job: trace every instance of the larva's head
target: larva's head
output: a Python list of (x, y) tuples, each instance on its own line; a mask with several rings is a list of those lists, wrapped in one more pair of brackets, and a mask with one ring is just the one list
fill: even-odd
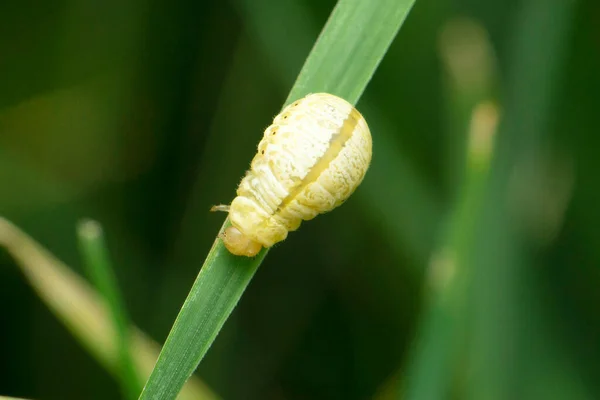
[(233, 254), (239, 256), (253, 257), (259, 253), (262, 248), (261, 244), (254, 241), (240, 232), (237, 228), (230, 226), (222, 233), (221, 238), (223, 241), (226, 248)]

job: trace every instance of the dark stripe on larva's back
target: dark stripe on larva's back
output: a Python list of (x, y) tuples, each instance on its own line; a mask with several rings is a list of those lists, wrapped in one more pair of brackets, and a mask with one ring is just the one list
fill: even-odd
[(329, 146), (322, 156), (316, 162), (304, 178), (282, 201), (274, 215), (279, 215), (307, 186), (316, 181), (319, 177), (337, 157), (346, 143), (351, 137), (359, 122), (362, 117), (360, 113), (354, 109), (351, 109), (350, 113), (344, 121), (340, 130), (332, 135), (330, 139)]

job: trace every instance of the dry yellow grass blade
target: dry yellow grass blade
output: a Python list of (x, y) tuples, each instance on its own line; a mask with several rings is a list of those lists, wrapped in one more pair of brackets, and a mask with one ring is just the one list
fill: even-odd
[[(84, 346), (111, 374), (116, 375), (119, 371), (119, 366), (116, 336), (107, 308), (99, 296), (91, 286), (62, 262), (9, 221), (0, 216), (0, 246), (4, 247), (20, 267), (28, 281), (47, 306), (66, 326), (69, 330)], [(134, 326), (131, 342), (133, 347), (132, 352), (136, 366), (141, 376), (147, 378), (150, 374), (158, 357), (160, 346)], [(219, 398), (199, 379), (192, 377), (186, 384), (178, 396), (179, 400), (195, 400), (202, 399), (211, 400)]]

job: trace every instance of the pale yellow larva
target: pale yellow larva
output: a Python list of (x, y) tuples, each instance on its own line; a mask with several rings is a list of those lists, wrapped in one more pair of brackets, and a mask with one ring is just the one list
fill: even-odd
[(310, 220), (318, 214), (327, 212), (338, 206), (348, 198), (362, 181), (371, 161), (372, 149), (371, 135), (365, 119), (352, 105), (343, 99), (327, 93), (318, 93), (309, 95), (289, 105), (274, 119), (273, 124), (266, 129), (250, 168), (237, 189), (237, 195), (230, 206), (214, 206), (213, 210), (228, 211), (232, 225), (225, 230), (221, 237), (227, 249), (235, 255), (253, 257), (264, 247), (269, 247), (287, 237), (288, 232), (298, 228), (302, 220)]

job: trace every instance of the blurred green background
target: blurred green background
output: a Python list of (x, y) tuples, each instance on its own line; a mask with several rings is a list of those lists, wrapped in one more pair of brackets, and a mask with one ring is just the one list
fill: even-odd
[[(407, 398), (542, 399), (600, 399), (600, 199), (597, 116), (600, 90), (600, 3), (592, 0), (444, 0), (418, 0), (357, 107), (369, 122), (374, 142), (373, 166), (357, 193), (342, 208), (304, 224), (284, 242), (273, 248), (196, 374), (224, 399), (326, 399)], [(335, 2), (331, 0), (239, 0), (219, 1), (109, 0), (104, 2), (7, 0), (0, 2), (0, 214), (18, 225), (83, 276), (74, 228), (81, 217), (91, 217), (102, 223), (131, 319), (158, 342), (163, 342), (225, 216), (207, 212), (212, 205), (230, 202), (266, 125), (279, 110)], [(82, 348), (34, 293), (8, 254), (0, 252), (0, 394), (42, 399), (107, 399), (120, 397), (117, 383)], [(472, 107), (489, 99), (499, 105), (501, 120), (490, 174), (471, 180), (467, 153)], [(439, 288), (439, 257), (448, 248), (458, 255), (448, 270), (462, 272), (460, 282)], [(436, 386), (441, 378), (444, 395), (424, 393), (420, 384)]]

